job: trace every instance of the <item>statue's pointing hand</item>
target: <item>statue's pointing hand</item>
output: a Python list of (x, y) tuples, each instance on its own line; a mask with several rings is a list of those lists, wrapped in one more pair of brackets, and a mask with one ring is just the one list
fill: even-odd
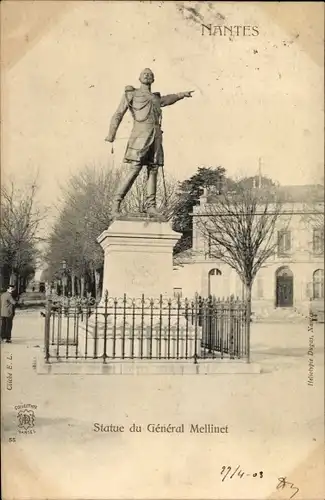
[(192, 93), (196, 92), (193, 90), (191, 91), (189, 91), (183, 92), (184, 97), (190, 98), (192, 97)]

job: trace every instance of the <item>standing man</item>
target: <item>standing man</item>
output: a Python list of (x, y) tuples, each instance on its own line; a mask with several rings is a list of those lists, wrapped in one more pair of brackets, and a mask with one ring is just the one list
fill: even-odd
[(11, 335), (12, 329), (13, 319), (15, 312), (15, 306), (17, 302), (12, 296), (13, 292), (14, 292), (15, 288), (14, 286), (10, 285), (7, 290), (7, 291), (2, 294), (0, 300), (0, 305), (1, 327), (1, 339), (6, 341), (7, 343), (11, 343)]
[(141, 73), (139, 79), (141, 84), (138, 90), (131, 86), (127, 86), (120, 104), (111, 121), (109, 133), (105, 140), (112, 143), (114, 142), (118, 128), (127, 110), (129, 110), (134, 120), (133, 127), (127, 146), (123, 162), (129, 164), (129, 171), (116, 192), (112, 208), (112, 214), (116, 215), (120, 210), (121, 203), (139, 174), (143, 166), (147, 166), (147, 213), (151, 215), (157, 215), (156, 204), (156, 196), (158, 168), (164, 166), (164, 156), (163, 152), (161, 122), (162, 118), (161, 107), (171, 105), (186, 97), (192, 97), (193, 91), (183, 92), (162, 96), (157, 92), (152, 94), (151, 87), (154, 81), (154, 75), (150, 68), (146, 68)]

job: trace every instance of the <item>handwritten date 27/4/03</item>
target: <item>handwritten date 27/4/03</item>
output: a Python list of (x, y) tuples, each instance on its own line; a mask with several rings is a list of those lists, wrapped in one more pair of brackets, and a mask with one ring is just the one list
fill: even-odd
[(236, 476), (240, 478), (242, 478), (246, 476), (249, 476), (263, 478), (263, 472), (261, 471), (250, 474), (245, 472), (238, 465), (235, 469), (229, 466), (223, 466), (220, 473), (222, 477), (222, 481), (223, 481), (227, 478), (232, 479)]

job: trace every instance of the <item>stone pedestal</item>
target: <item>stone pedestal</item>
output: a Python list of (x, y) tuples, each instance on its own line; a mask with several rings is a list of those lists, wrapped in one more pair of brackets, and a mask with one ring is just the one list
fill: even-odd
[(114, 220), (107, 230), (99, 236), (98, 241), (104, 250), (104, 268), (102, 296), (99, 306), (94, 311), (86, 324), (80, 325), (85, 331), (83, 338), (79, 338), (79, 350), (84, 356), (86, 343), (88, 356), (93, 357), (102, 357), (104, 353), (110, 361), (127, 359), (136, 360), (146, 359), (151, 361), (155, 359), (192, 359), (199, 353), (200, 337), (185, 314), (186, 308), (173, 297), (173, 248), (181, 235), (173, 231), (170, 224), (163, 220), (129, 216)]
[(172, 297), (173, 293), (173, 248), (181, 235), (171, 229), (170, 223), (162, 220), (138, 217), (124, 217), (113, 221), (109, 228), (100, 235), (98, 240), (105, 253), (104, 261), (103, 292), (108, 291), (109, 296), (121, 297), (124, 293), (131, 297), (139, 297), (143, 294), (148, 298), (154, 298), (162, 295)]

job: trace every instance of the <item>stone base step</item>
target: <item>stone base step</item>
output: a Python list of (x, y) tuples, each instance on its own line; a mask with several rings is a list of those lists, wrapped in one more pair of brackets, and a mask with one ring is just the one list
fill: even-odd
[(187, 361), (181, 360), (120, 360), (103, 362), (103, 360), (64, 360), (51, 363), (45, 362), (43, 353), (39, 353), (35, 360), (34, 368), (37, 374), (44, 375), (71, 375), (75, 374), (104, 375), (206, 375), (229, 374), (256, 374), (261, 373), (261, 366), (257, 363), (250, 363), (240, 360), (219, 359), (215, 360), (200, 360), (195, 364), (192, 359)]
[(295, 308), (266, 308), (252, 313), (252, 322), (277, 323), (301, 323), (307, 321), (308, 317), (304, 312), (300, 312)]

